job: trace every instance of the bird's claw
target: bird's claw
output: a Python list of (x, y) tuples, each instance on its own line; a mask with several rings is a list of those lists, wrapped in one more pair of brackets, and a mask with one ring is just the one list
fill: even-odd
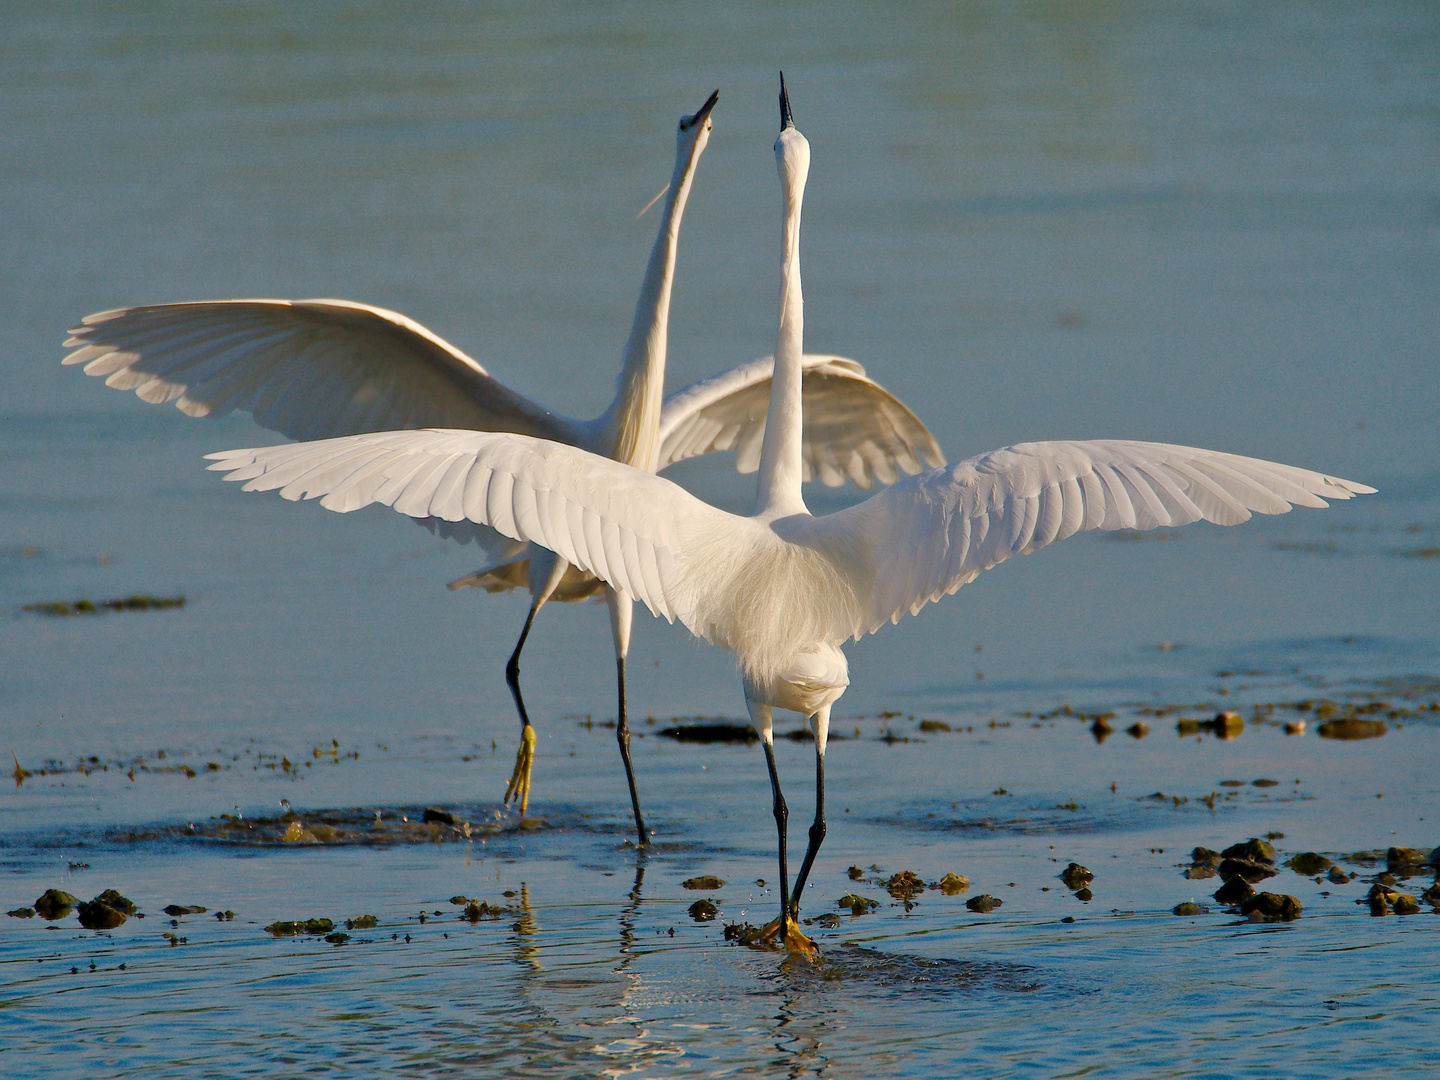
[(793, 916), (788, 915), (782, 920), (778, 918), (761, 928), (747, 927), (736, 937), (741, 944), (753, 947), (776, 949), (784, 949), (791, 957), (798, 956), (810, 961), (819, 960), (819, 949), (813, 940), (801, 931), (799, 924)]
[(513, 801), (518, 800), (522, 819), (528, 811), (528, 802), (537, 737), (534, 727), (528, 724), (522, 730), (522, 738), (517, 753), (515, 765), (504, 796), (504, 804), (508, 805)]

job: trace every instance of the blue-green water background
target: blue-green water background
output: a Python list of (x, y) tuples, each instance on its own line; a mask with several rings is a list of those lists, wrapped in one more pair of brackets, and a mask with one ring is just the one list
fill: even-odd
[[(1435, 725), (1414, 721), (1366, 743), (1331, 743), (1254, 723), (1234, 742), (1178, 740), (1167, 717), (1148, 739), (1094, 741), (1079, 720), (1018, 718), (1061, 706), (1131, 715), (1139, 705), (1250, 706), (1317, 696), (1435, 699), (1439, 497), (1440, 14), (1432, 3), (669, 6), (57, 3), (0, 13), (0, 461), (0, 749), (36, 774), (6, 797), (0, 819), (6, 909), (56, 884), (86, 897), (113, 884), (150, 914), (106, 936), (8, 918), (0, 929), (0, 1045), (6, 1075), (848, 1075), (1356, 1075), (1434, 1059), (1434, 916), (1373, 921), (1348, 892), (1282, 879), (1307, 907), (1298, 924), (1253, 930), (1222, 914), (1177, 921), (1168, 909), (1209, 891), (1178, 876), (1184, 852), (1280, 830), (1286, 850), (1343, 851), (1438, 843)], [(578, 721), (614, 716), (604, 607), (547, 608), (526, 652), (527, 698), (542, 732), (534, 809), (547, 826), (452, 843), (270, 850), (186, 839), (220, 814), (359, 807), (388, 817), (435, 803), (493, 822), (518, 727), (500, 676), (526, 602), (444, 590), (474, 559), (381, 511), (343, 517), (237, 492), (201, 468), (205, 451), (274, 441), (244, 418), (197, 423), (59, 366), (64, 331), (86, 313), (123, 304), (241, 296), (342, 296), (406, 312), (558, 411), (594, 415), (608, 401), (655, 218), (635, 215), (668, 176), (675, 119), (722, 91), (683, 232), (671, 328), (670, 387), (768, 352), (774, 341), (778, 202), (772, 154), (778, 68), (814, 153), (804, 223), (808, 348), (855, 356), (924, 418), (952, 458), (1033, 438), (1122, 437), (1184, 442), (1286, 461), (1375, 484), (1380, 495), (1226, 530), (1194, 527), (1152, 543), (1083, 536), (987, 575), (945, 602), (850, 648), (852, 675), (829, 760), (832, 825), (807, 904), (816, 914), (851, 887), (846, 866), (965, 873), (1007, 905), (983, 919), (933, 891), (911, 912), (889, 906), (827, 935), (841, 978), (788, 973), (687, 917), (692, 873), (719, 873), (724, 919), (769, 917), (774, 871), (768, 788), (758, 750), (637, 741), (638, 778), (662, 848), (647, 858), (624, 849), (627, 807), (611, 737)], [(744, 715), (729, 658), (645, 617), (632, 648), (631, 705), (639, 717)], [(22, 604), (137, 593), (186, 596), (184, 610), (63, 620), (20, 615)], [(369, 943), (272, 942), (261, 928), (276, 918), (380, 914)], [(746, 507), (752, 482), (708, 461), (674, 476), (723, 505)], [(502, 901), (522, 913), (475, 926), (415, 920), (461, 894)], [(781, 744), (798, 836), (810, 814), (808, 748)], [(171, 928), (158, 910), (170, 901), (234, 909), (237, 921)], [(1082, 907), (1057, 883), (1052, 858), (1097, 870), (1096, 901)], [(918, 717), (963, 730), (904, 744), (875, 741), (885, 729), (918, 739)], [(1248, 782), (1216, 811), (1196, 802), (1225, 778)], [(853, 496), (815, 492), (817, 510)]]

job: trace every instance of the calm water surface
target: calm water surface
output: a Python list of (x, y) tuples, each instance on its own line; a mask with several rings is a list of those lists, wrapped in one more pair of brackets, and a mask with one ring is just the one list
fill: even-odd
[[(22, 908), (53, 886), (85, 899), (114, 886), (145, 913), (108, 932), (20, 917), (0, 920), (0, 1068), (7, 1076), (708, 1075), (1356, 1076), (1411, 1073), (1436, 1059), (1435, 914), (1372, 918), (1363, 899), (1391, 846), (1440, 845), (1440, 636), (1436, 630), (1440, 487), (1435, 354), (1440, 288), (1440, 17), (1428, 4), (953, 6), (678, 9), (647, 4), (542, 13), (528, 7), (319, 3), (297, 8), (60, 2), (2, 13), (0, 359), (0, 749), (29, 771), (0, 811), (0, 908)], [(613, 743), (613, 677), (603, 605), (547, 609), (526, 651), (526, 695), (542, 737), (530, 823), (499, 807), (518, 727), (500, 676), (526, 602), (443, 591), (475, 558), (381, 511), (343, 517), (235, 491), (201, 469), (205, 451), (275, 441), (243, 417), (197, 423), (59, 366), (63, 333), (86, 313), (123, 304), (235, 296), (341, 296), (402, 310), (466, 350), (512, 385), (576, 416), (607, 404), (654, 219), (634, 217), (668, 175), (674, 122), (718, 86), (722, 97), (685, 223), (671, 328), (670, 387), (770, 351), (775, 319), (774, 71), (783, 66), (814, 155), (804, 223), (808, 346), (854, 356), (925, 418), (952, 458), (1035, 437), (1152, 437), (1283, 460), (1376, 484), (1380, 495), (1225, 530), (1197, 526), (1145, 538), (1081, 537), (981, 578), (957, 596), (850, 648), (852, 676), (828, 759), (831, 829), (804, 904), (825, 956), (816, 970), (724, 943), (723, 923), (767, 920), (777, 901), (768, 783), (755, 746), (679, 744), (658, 734), (674, 718), (743, 716), (730, 660), (655, 619), (637, 623), (631, 662), (639, 779), (657, 850), (627, 847), (627, 801)], [(1322, 851), (1356, 877), (1342, 884), (1282, 870), (1264, 886), (1302, 902), (1299, 921), (1250, 925), (1210, 898), (1217, 881), (1185, 879), (1190, 851), (1270, 835), (1282, 856)], [(138, 594), (186, 597), (182, 610), (61, 619), (21, 613), (23, 604)], [(746, 508), (753, 488), (721, 462), (696, 462), (675, 477), (721, 505)], [(810, 747), (780, 742), (796, 842), (812, 814)], [(897, 871), (970, 877), (969, 893), (892, 899), (883, 882)], [(275, 920), (369, 916), (344, 942), (267, 934)], [(1319, 738), (1320, 721), (1368, 709), (1387, 729), (1363, 742)], [(1238, 739), (1176, 731), (1229, 706), (1248, 719)], [(1088, 903), (1058, 880), (1072, 860), (1095, 872)], [(499, 917), (464, 921), (454, 896), (494, 904)], [(448, 808), (469, 830), (420, 823), (427, 806)], [(853, 891), (881, 904), (858, 918), (836, 902)], [(708, 895), (721, 917), (698, 923), (688, 908)], [(1004, 906), (978, 915), (964, 901), (985, 892)], [(683, 887), (700, 873), (724, 879), (714, 892)], [(283, 842), (296, 821), (323, 842)], [(855, 497), (815, 491), (817, 511)]]

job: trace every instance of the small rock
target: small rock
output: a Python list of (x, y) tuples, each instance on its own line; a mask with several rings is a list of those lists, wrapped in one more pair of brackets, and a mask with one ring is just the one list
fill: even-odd
[(438, 807), (427, 807), (424, 811), (422, 817), (422, 824), (435, 823), (458, 828), (462, 821), (453, 813)]
[(1223, 858), (1220, 853), (1204, 847), (1197, 846), (1192, 852), (1192, 867), (1207, 867), (1212, 870), (1218, 867)]
[(310, 934), (321, 935), (329, 933), (334, 929), (333, 921), (327, 918), (312, 918), (302, 921), (278, 921), (265, 927), (265, 930), (275, 936), (293, 936), (303, 934)]
[(97, 898), (88, 902), (80, 902), (77, 907), (80, 924), (87, 929), (106, 930), (117, 928), (126, 921), (127, 915), (122, 911)]
[(1207, 879), (1216, 876), (1216, 872), (1213, 868), (1206, 866), (1191, 866), (1185, 870), (1183, 875), (1186, 879), (1195, 880)]
[(1360, 718), (1351, 717), (1327, 720), (1318, 725), (1317, 732), (1323, 738), (1339, 740), (1355, 740), (1372, 738), (1384, 735), (1388, 730), (1386, 722)]
[(208, 910), (204, 906), (171, 904), (163, 908), (163, 913), (172, 917), (178, 917), (189, 914), (204, 913)]
[(967, 876), (948, 873), (938, 881), (938, 888), (947, 896), (953, 896), (967, 891), (970, 886), (970, 880)]
[(1425, 853), (1418, 849), (1405, 847), (1390, 847), (1387, 851), (1386, 861), (1388, 870), (1393, 872), (1425, 869), (1427, 857)]
[(885, 887), (894, 900), (911, 901), (925, 889), (925, 883), (915, 872), (906, 870), (895, 874), (886, 882)]
[(1227, 881), (1236, 878), (1240, 878), (1253, 883), (1275, 875), (1276, 871), (1270, 866), (1247, 859), (1235, 858), (1226, 858), (1220, 865), (1217, 872), (1222, 879)]
[(1255, 890), (1251, 884), (1239, 876), (1225, 881), (1216, 891), (1213, 895), (1215, 900), (1223, 904), (1236, 905), (1241, 903), (1255, 895)]
[(1198, 903), (1192, 902), (1183, 902), (1175, 906), (1172, 910), (1172, 914), (1179, 917), (1191, 917), (1200, 915), (1206, 913), (1207, 909)]
[(25, 907), (10, 910), (6, 913), (11, 917), (24, 918), (33, 918), (36, 913), (33, 908)]
[(477, 902), (472, 900), (467, 903), (461, 916), (473, 924), (483, 919), (499, 919), (505, 912), (504, 908), (484, 902)]
[(853, 916), (859, 916), (876, 910), (879, 906), (879, 902), (854, 894), (848, 894), (837, 901), (837, 906), (841, 908), (849, 908)]
[(1419, 910), (1419, 901), (1414, 897), (1404, 893), (1400, 893), (1395, 896), (1392, 906), (1397, 915), (1416, 914)]
[(1440, 882), (1439, 880), (1421, 895), (1421, 899), (1428, 903), (1436, 905), (1440, 905)]
[(1240, 844), (1233, 845), (1221, 852), (1223, 858), (1245, 859), (1256, 862), (1274, 865), (1278, 859), (1278, 853), (1272, 844), (1267, 840), (1258, 838), (1253, 838)]
[(1149, 733), (1149, 727), (1145, 723), (1137, 721), (1125, 729), (1127, 734), (1137, 740), (1145, 738)]
[(1338, 884), (1347, 884), (1352, 880), (1352, 876), (1337, 866), (1332, 866), (1329, 870), (1326, 876), (1331, 883)]
[(853, 865), (847, 869), (847, 874), (850, 880), (857, 881), (862, 877), (863, 871), (857, 866)]
[(1286, 866), (1299, 875), (1310, 877), (1323, 873), (1335, 866), (1332, 861), (1326, 857), (1315, 852), (1304, 852), (1293, 856), (1285, 862)]
[(1094, 877), (1093, 872), (1077, 863), (1071, 862), (1059, 876), (1066, 887), (1072, 890), (1077, 890), (1083, 888), (1092, 882)]
[(347, 929), (362, 929), (373, 928), (378, 925), (378, 918), (372, 914), (367, 914), (345, 920)]
[(966, 905), (969, 910), (982, 913), (987, 913), (1002, 906), (1002, 901), (988, 894), (984, 894), (967, 900)]
[(825, 929), (833, 929), (838, 926), (840, 922), (840, 918), (838, 914), (831, 912), (827, 912), (817, 917), (813, 922)]
[(1240, 906), (1241, 913), (1246, 915), (1253, 921), (1273, 922), (1278, 921), (1292, 921), (1300, 916), (1302, 907), (1298, 899), (1292, 896), (1267, 892), (1262, 892), (1243, 901)]
[(685, 880), (681, 884), (683, 888), (690, 890), (717, 890), (723, 887), (725, 882), (716, 876), (712, 875), (702, 875)]
[(1087, 887), (1075, 891), (1074, 896), (1082, 902), (1089, 903), (1093, 898), (1093, 892)]
[(933, 720), (922, 720), (919, 725), (920, 732), (928, 734), (941, 733), (947, 733), (953, 730), (952, 726), (946, 722)]
[(695, 901), (688, 909), (691, 918), (698, 922), (710, 921), (715, 919), (719, 913), (719, 909), (709, 898)]
[(35, 912), (43, 918), (51, 921), (66, 917), (79, 901), (76, 897), (64, 891), (52, 888), (45, 891), (34, 903)]

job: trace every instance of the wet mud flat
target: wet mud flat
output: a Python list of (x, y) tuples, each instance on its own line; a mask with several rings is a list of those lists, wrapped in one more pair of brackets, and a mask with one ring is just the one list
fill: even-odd
[[(605, 724), (574, 720), (537, 767), (538, 795), (526, 820), (488, 800), (333, 802), (332, 792), (414, 790), (416, 772), (501, 775), (508, 749), (418, 742), (214, 747), (16, 765), (14, 797), (65, 807), (129, 788), (186, 808), (168, 820), (107, 824), (90, 812), (2, 836), (0, 967), (8, 1045), (44, 1075), (220, 1075), (239, 1053), (255, 1076), (354, 1070), (445, 1076), (464, 1072), (661, 1075), (744, 1070), (763, 1060), (801, 1075), (935, 1072), (965, 1062), (978, 1075), (1102, 1066), (1097, 1075), (1183, 1075), (1223, 1066), (1236, 1075), (1321, 1072), (1373, 1052), (1398, 1069), (1429, 1060), (1440, 1047), (1431, 1023), (1440, 993), (1413, 960), (1428, 949), (1436, 924), (1436, 756), (1440, 743), (1434, 682), (1398, 680), (1271, 697), (1261, 675), (1225, 677), (1230, 693), (1183, 703), (1093, 703), (972, 715), (941, 711), (850, 717), (830, 755), (830, 831), (801, 912), (822, 953), (814, 965), (726, 941), (726, 928), (775, 916), (773, 829), (758, 752), (743, 741), (667, 739), (660, 728), (731, 723), (723, 716), (647, 724), (636, 755), (657, 842), (645, 851), (629, 842), (625, 802), (593, 778), (614, 749)], [(798, 736), (778, 742), (794, 822), (808, 820), (810, 745)]]

